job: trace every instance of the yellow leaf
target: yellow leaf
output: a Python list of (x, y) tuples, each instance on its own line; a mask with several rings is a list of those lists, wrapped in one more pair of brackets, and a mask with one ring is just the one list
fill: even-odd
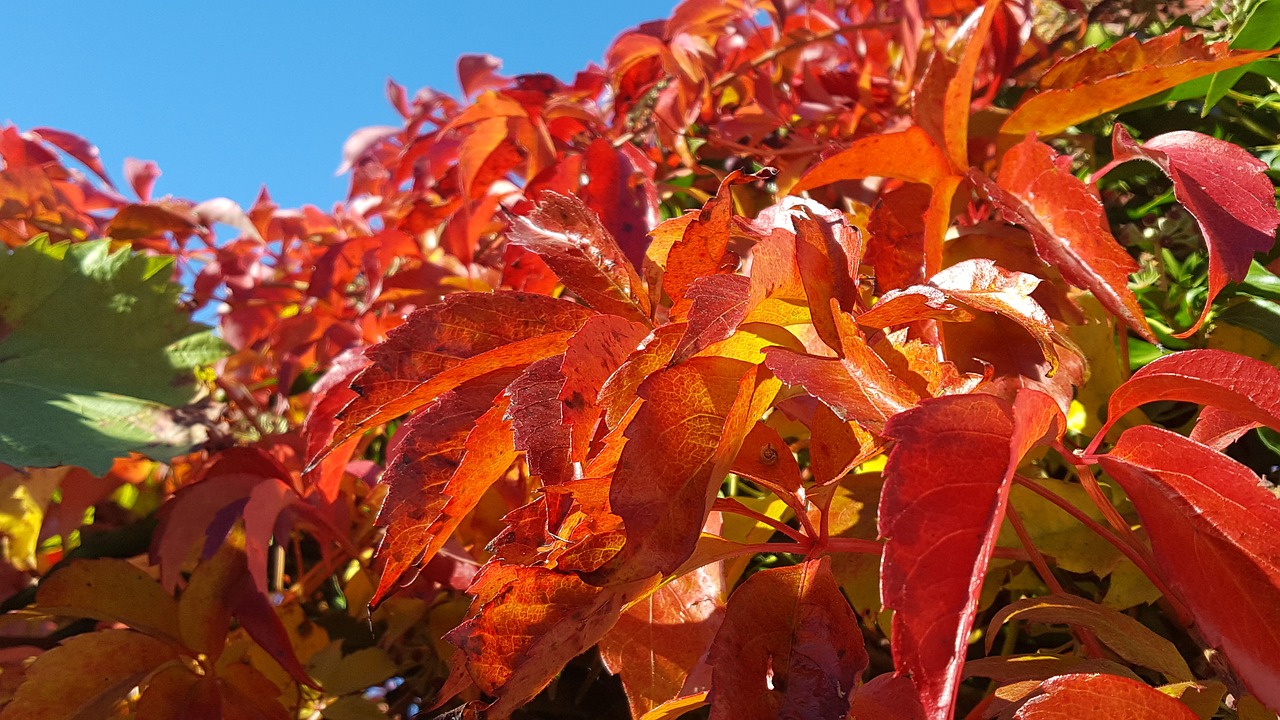
[(54, 614), (85, 617), (122, 623), (147, 634), (179, 641), (180, 636), (176, 601), (149, 574), (124, 560), (105, 558), (77, 560), (46, 577), (36, 593), (36, 604), (41, 610)]

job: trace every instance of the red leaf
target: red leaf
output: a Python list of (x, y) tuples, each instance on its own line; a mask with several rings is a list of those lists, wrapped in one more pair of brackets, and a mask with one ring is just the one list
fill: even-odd
[(710, 697), (712, 720), (770, 720), (783, 717), (841, 720), (848, 717), (851, 697), (868, 662), (857, 617), (841, 593), (831, 573), (829, 557), (788, 567), (764, 569), (749, 578), (730, 597), (724, 620), (710, 652), (713, 669)]
[(1186, 705), (1176, 699), (1138, 681), (1114, 675), (1098, 674), (1071, 674), (1051, 678), (1039, 685), (1044, 694), (1027, 701), (1014, 715), (1016, 720), (1073, 720), (1110, 718), (1117, 720), (1194, 720), (1199, 717)]
[(399, 134), (400, 128), (392, 126), (367, 126), (353, 132), (344, 143), (342, 153), (342, 162), (334, 174), (341, 175), (352, 169), (365, 155), (382, 142)]
[(852, 698), (850, 717), (856, 720), (925, 720), (925, 715), (920, 703), (918, 694), (910, 678), (889, 673), (885, 673), (874, 678), (858, 689)]
[(559, 370), (565, 356), (561, 355), (537, 361), (526, 368), (509, 386), (510, 406), (508, 413), (512, 426), (515, 449), (525, 452), (530, 475), (540, 479), (542, 485), (556, 485), (573, 478), (569, 464), (571, 444), (571, 428), (562, 423), (560, 395), (566, 379)]
[(356, 434), (418, 408), (461, 383), (499, 369), (526, 365), (539, 359), (563, 353), (568, 339), (593, 313), (577, 304), (544, 296), (512, 292), (497, 293), (464, 293), (448, 296), (444, 302), (414, 312), (382, 342), (365, 351), (370, 363), (352, 382), (352, 388), (359, 396), (338, 413), (339, 426), (330, 445), (335, 446)]
[(700, 667), (704, 669), (705, 656), (724, 618), (724, 579), (721, 564), (711, 564), (675, 579), (624, 612), (614, 627), (599, 642), (602, 659), (610, 672), (621, 675), (633, 715), (637, 718), (655, 707), (680, 695), (695, 692), (700, 688), (691, 688), (682, 693), (691, 672)]
[(1161, 357), (1140, 369), (1114, 391), (1108, 402), (1107, 423), (1099, 432), (1089, 450), (1093, 451), (1111, 426), (1123, 416), (1140, 405), (1160, 400), (1173, 400), (1207, 405), (1231, 413), (1239, 421), (1247, 421), (1280, 430), (1280, 370), (1260, 360), (1221, 350), (1193, 349)]
[(614, 624), (628, 598), (626, 588), (601, 588), (586, 584), (575, 575), (558, 573), (545, 568), (487, 563), (468, 590), (474, 597), (471, 616), (445, 637), (456, 646), (473, 680), (482, 691), (497, 698), (488, 709), (488, 717), (505, 717), (547, 685), (569, 660), (593, 646)]
[(1089, 48), (1054, 65), (1041, 79), (1039, 91), (1026, 97), (1000, 127), (1002, 133), (1020, 136), (1033, 132), (1052, 134), (1198, 77), (1244, 65), (1270, 55), (1276, 51), (1250, 52), (1232, 52), (1225, 42), (1206, 45), (1202, 34), (1187, 37), (1183, 27), (1141, 43), (1132, 35), (1123, 38), (1105, 50)]
[(502, 60), (490, 54), (464, 54), (458, 58), (457, 67), (459, 83), (464, 95), (469, 98), (474, 96), (485, 90), (505, 87), (511, 81), (496, 72), (502, 67)]
[(388, 528), (377, 554), (384, 568), (372, 602), (380, 600), (412, 564), (428, 562), (443, 546), (461, 520), (479, 500), (480, 496), (516, 459), (509, 423), (504, 420), (509, 399), (499, 396), (516, 373), (508, 369), (477, 379), (445, 394), (404, 425), (404, 437), (392, 450), (382, 481), (390, 487), (377, 521)]
[(156, 181), (161, 174), (159, 167), (155, 162), (138, 160), (133, 158), (126, 158), (124, 162), (124, 171), (126, 180), (141, 202), (145, 203), (150, 202), (153, 188)]
[(873, 209), (869, 221), (864, 262), (875, 269), (875, 287), (879, 295), (891, 290), (925, 282), (924, 257), (925, 217), (930, 205), (932, 192), (924, 186), (913, 184), (883, 194)]
[(1155, 164), (1173, 181), (1176, 199), (1196, 218), (1205, 240), (1209, 255), (1208, 292), (1201, 315), (1191, 328), (1174, 337), (1186, 337), (1197, 331), (1208, 316), (1214, 299), (1229, 280), (1238, 282), (1244, 279), (1254, 254), (1271, 250), (1275, 240), (1275, 230), (1280, 224), (1280, 214), (1275, 205), (1275, 188), (1266, 174), (1268, 166), (1237, 145), (1195, 132), (1179, 131), (1159, 135), (1139, 146), (1122, 125), (1116, 124), (1113, 136), (1113, 151), (1116, 163), (1139, 158)]
[(572, 429), (571, 458), (572, 462), (585, 463), (600, 419), (605, 409), (599, 401), (600, 390), (608, 379), (627, 359), (649, 332), (645, 325), (629, 322), (617, 317), (604, 315), (590, 318), (568, 342), (560, 372), (566, 378), (557, 398), (561, 404), (561, 422)]
[(1022, 456), (1061, 418), (1053, 400), (1040, 392), (1020, 392), (1015, 405), (989, 395), (958, 395), (928, 400), (890, 420), (884, 434), (898, 442), (889, 455), (879, 510), (880, 533), (886, 540), (881, 572), (881, 595), (884, 606), (894, 610), (891, 645), (898, 674), (910, 674), (919, 691), (929, 720), (950, 720), (979, 593), (1005, 511), (1010, 481)]
[(547, 191), (543, 193), (537, 206), (528, 216), (513, 218), (509, 241), (539, 255), (552, 269), (568, 289), (598, 311), (617, 315), (632, 321), (648, 324), (651, 310), (650, 300), (635, 269), (615, 240), (593, 211), (576, 198)]
[(745, 317), (751, 306), (750, 279), (739, 275), (709, 275), (695, 279), (680, 304), (672, 312), (673, 317), (686, 318), (688, 325), (670, 361), (675, 364), (683, 362), (707, 347), (730, 337)]
[(114, 187), (103, 166), (99, 149), (83, 137), (66, 131), (45, 127), (32, 128), (30, 132), (38, 136), (43, 140), (57, 147), (87, 167), (109, 186)]
[(627, 438), (611, 485), (610, 504), (613, 512), (622, 518), (626, 529), (626, 544), (611, 561), (587, 577), (592, 581), (626, 582), (675, 571), (692, 553), (719, 486), (756, 417), (747, 417), (756, 385), (756, 369), (744, 362), (716, 357), (700, 357), (652, 374), (639, 386), (639, 395), (644, 401), (625, 432)]
[(1280, 648), (1280, 500), (1260, 484), (1258, 476), (1240, 463), (1180, 435), (1150, 425), (1125, 430), (1113, 451), (1099, 458), (1101, 465), (1128, 493), (1150, 538), (1157, 571), (1191, 611), (1200, 634), (1209, 645), (1220, 649), (1253, 695), (1273, 709), (1280, 708), (1280, 675), (1275, 662)]
[(1134, 295), (1127, 287), (1128, 275), (1138, 270), (1138, 265), (1115, 240), (1108, 228), (1102, 204), (1083, 182), (1059, 165), (1057, 152), (1030, 136), (1007, 152), (1002, 160), (996, 184), (975, 171), (970, 177), (985, 189), (991, 199), (1009, 219), (1027, 229), (1033, 236), (1037, 252), (1044, 261), (1056, 267), (1067, 281), (1076, 286), (1091, 291), (1106, 308), (1151, 342), (1155, 341)]
[(642, 267), (646, 249), (649, 243), (648, 232), (658, 221), (656, 187), (652, 180), (652, 170), (647, 175), (641, 172), (623, 149), (615, 148), (607, 138), (598, 138), (589, 145), (583, 157), (583, 170), (589, 179), (581, 191), (581, 198), (600, 218), (602, 224), (616, 240), (625, 255), (636, 268)]
[(796, 260), (812, 316), (812, 322), (819, 335), (828, 346), (838, 351), (840, 347), (840, 335), (833, 312), (852, 313), (858, 300), (857, 276), (863, 250), (862, 235), (838, 212), (818, 215), (803, 205), (794, 219), (796, 231)]

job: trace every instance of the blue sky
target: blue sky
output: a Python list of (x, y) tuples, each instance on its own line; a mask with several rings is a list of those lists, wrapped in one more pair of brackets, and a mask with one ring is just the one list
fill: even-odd
[(248, 2), (125, 0), (118, 2), (8, 0), (3, 18), (12, 42), (0, 79), (0, 119), (24, 129), (45, 125), (81, 134), (100, 147), (111, 178), (122, 185), (122, 160), (127, 156), (158, 162), (163, 172), (155, 192), (200, 200), (224, 195), (247, 206), (265, 182), (278, 203), (289, 208), (308, 202), (326, 208), (344, 196), (347, 179), (334, 176), (344, 139), (359, 127), (400, 121), (385, 99), (384, 84), (390, 76), (412, 92), (426, 85), (457, 95), (456, 58), (463, 53), (490, 53), (504, 60), (503, 73), (548, 72), (566, 80), (590, 61), (598, 62), (616, 34), (645, 20), (667, 17), (677, 0), (589, 2), (582, 0), (427, 0), (392, 2)]

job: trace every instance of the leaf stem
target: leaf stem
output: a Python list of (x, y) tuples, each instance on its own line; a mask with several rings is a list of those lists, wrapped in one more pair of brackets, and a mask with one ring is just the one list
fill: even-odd
[(1048, 489), (1031, 480), (1016, 474), (1013, 481), (1046, 499), (1104, 539), (1138, 567), (1164, 596), (1168, 601), (1177, 620), (1184, 627), (1189, 624), (1190, 615), (1186, 608), (1171, 592), (1169, 588), (1153, 569), (1148, 554), (1144, 552), (1145, 548), (1135, 547), (1115, 533), (1100, 524), (1075, 505)]
[(718, 511), (735, 513), (766, 525), (800, 543), (807, 543), (808, 539), (799, 531), (774, 518), (749, 508), (734, 498), (718, 498), (715, 504)]
[[(1007, 506), (1006, 515), (1019, 539), (1031, 558), (1031, 562), (1052, 593), (1060, 595), (1067, 595), (1066, 591), (1053, 573), (1042, 554), (1035, 545), (1025, 524), (1016, 509), (1011, 504)], [(1085, 627), (1072, 625), (1073, 628), (1090, 657), (1098, 658), (1105, 657), (1102, 647), (1094, 634)]]

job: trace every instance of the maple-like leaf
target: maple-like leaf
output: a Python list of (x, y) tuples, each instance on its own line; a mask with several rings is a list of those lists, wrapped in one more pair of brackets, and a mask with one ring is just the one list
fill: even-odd
[(1280, 674), (1273, 660), (1280, 651), (1280, 624), (1277, 620), (1280, 589), (1280, 502), (1247, 467), (1194, 441), (1155, 426), (1138, 426), (1125, 431), (1112, 451), (1098, 459), (1101, 465), (1121, 486), (1133, 501), (1151, 543), (1157, 571), (1189, 608), (1201, 636), (1208, 644), (1221, 650), (1253, 695), (1273, 709), (1280, 708)]
[[(912, 676), (929, 720), (947, 720), (951, 717), (981, 585), (1006, 508), (1010, 481), (1023, 454), (1059, 422), (1060, 414), (1051, 398), (1041, 393), (1024, 390), (1013, 404), (990, 395), (956, 395), (928, 400), (890, 419), (885, 429), (886, 436), (897, 441), (888, 458), (879, 510), (880, 533), (886, 540), (881, 572), (881, 597), (886, 608), (893, 609), (892, 642), (895, 669)], [(928, 583), (928, 593), (915, 591), (921, 582)]]
[(1128, 288), (1128, 275), (1138, 270), (1137, 262), (1118, 244), (1108, 228), (1102, 204), (1086, 185), (1060, 164), (1060, 156), (1049, 146), (1030, 136), (1004, 154), (995, 184), (976, 171), (970, 175), (1007, 217), (1031, 233), (1037, 252), (1044, 261), (1055, 266), (1066, 280), (1077, 287), (1091, 291), (1105, 307), (1149, 341), (1155, 341), (1135, 296)]
[(1239, 282), (1245, 278), (1254, 255), (1271, 249), (1275, 242), (1275, 232), (1280, 223), (1280, 212), (1276, 208), (1274, 186), (1266, 174), (1268, 166), (1237, 145), (1192, 131), (1179, 131), (1162, 134), (1138, 145), (1122, 125), (1116, 124), (1113, 136), (1113, 152), (1116, 162), (1139, 159), (1154, 163), (1172, 180), (1176, 199), (1196, 218), (1206, 243), (1209, 257), (1208, 292), (1203, 310), (1193, 326), (1175, 337), (1191, 336), (1205, 322), (1215, 298), (1229, 280)]
[(544, 296), (513, 292), (495, 293), (462, 293), (449, 296), (443, 303), (415, 311), (382, 342), (365, 351), (370, 364), (353, 380), (352, 389), (359, 395), (337, 414), (338, 426), (330, 445), (336, 446), (357, 433), (421, 407), (461, 383), (507, 367), (522, 367), (532, 362), (562, 353), (569, 338), (594, 313), (581, 305)]
[(730, 597), (724, 621), (710, 651), (713, 666), (710, 695), (712, 720), (802, 717), (817, 720), (844, 720), (849, 714), (851, 697), (868, 662), (857, 617), (837, 586), (827, 557), (787, 567), (765, 569), (751, 576)]
[(568, 289), (599, 312), (614, 314), (632, 321), (648, 324), (651, 310), (650, 299), (634, 267), (596, 214), (576, 197), (561, 195), (547, 191), (542, 194), (535, 209), (527, 216), (513, 217), (509, 241), (534, 253), (548, 264)]
[(1013, 715), (1016, 720), (1080, 720), (1084, 719), (1121, 718), (1125, 720), (1192, 720), (1199, 718), (1188, 706), (1154, 688), (1132, 679), (1108, 674), (1070, 674), (1051, 678), (1040, 684), (1039, 688), (1044, 694), (1032, 698)]
[(107, 474), (114, 459), (134, 451), (165, 460), (204, 440), (204, 429), (173, 410), (192, 401), (197, 393), (193, 369), (225, 355), (225, 344), (178, 309), (180, 287), (169, 280), (173, 258), (137, 255), (124, 248), (112, 251), (109, 241), (51, 244), (43, 237), (0, 257), (0, 406), (0, 461), (15, 466), (80, 465), (97, 475)]
[(605, 383), (648, 335), (647, 325), (627, 321), (619, 317), (606, 315), (591, 318), (569, 339), (559, 371), (564, 379), (557, 398), (560, 405), (558, 422), (569, 428), (571, 436), (570, 461), (578, 463), (586, 462), (600, 419), (606, 410), (600, 400), (600, 392)]
[(1038, 91), (1023, 100), (1003, 124), (1000, 132), (1018, 136), (1033, 132), (1051, 134), (1202, 76), (1251, 63), (1276, 51), (1232, 52), (1226, 43), (1206, 44), (1203, 35), (1187, 35), (1182, 27), (1172, 32), (1141, 42), (1134, 36), (1126, 36), (1107, 49), (1089, 48), (1056, 64), (1041, 78)]

